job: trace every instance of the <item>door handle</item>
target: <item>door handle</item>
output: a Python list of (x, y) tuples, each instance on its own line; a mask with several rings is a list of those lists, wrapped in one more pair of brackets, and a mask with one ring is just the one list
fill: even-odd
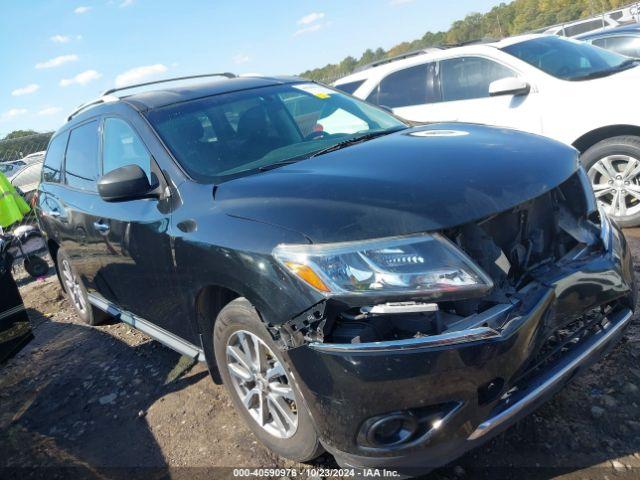
[(110, 228), (111, 227), (107, 224), (99, 221), (98, 222), (94, 222), (93, 225), (96, 230), (102, 234), (105, 234), (109, 232)]

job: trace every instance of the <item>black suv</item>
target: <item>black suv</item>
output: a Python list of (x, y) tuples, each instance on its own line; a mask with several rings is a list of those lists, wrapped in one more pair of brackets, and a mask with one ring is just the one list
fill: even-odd
[(38, 199), (38, 216), (64, 289), (83, 321), (93, 325), (109, 313), (181, 353), (206, 362), (214, 380), (224, 382), (235, 405), (257, 437), (276, 453), (303, 462), (328, 449), (342, 466), (394, 468), (412, 474), (443, 464), (501, 431), (532, 410), (619, 339), (635, 306), (632, 260), (621, 231), (600, 213), (575, 149), (544, 138), (511, 130), (466, 124), (407, 125), (385, 111), (327, 87), (296, 78), (232, 78), (221, 79), (181, 88), (169, 88), (116, 96), (114, 90), (75, 112), (49, 143)]

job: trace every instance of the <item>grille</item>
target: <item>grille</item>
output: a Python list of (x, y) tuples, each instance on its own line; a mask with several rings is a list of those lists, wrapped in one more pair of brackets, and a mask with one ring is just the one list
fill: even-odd
[(599, 331), (607, 322), (606, 316), (613, 309), (610, 307), (599, 307), (589, 311), (566, 325), (543, 334), (541, 341), (536, 354), (527, 364), (524, 370), (512, 383), (519, 386), (525, 385), (541, 372), (550, 368), (574, 348)]

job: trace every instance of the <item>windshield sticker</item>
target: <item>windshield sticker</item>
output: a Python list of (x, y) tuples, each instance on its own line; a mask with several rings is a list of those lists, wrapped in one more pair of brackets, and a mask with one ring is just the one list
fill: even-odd
[(313, 95), (319, 98), (324, 99), (330, 98), (330, 96), (335, 92), (323, 86), (311, 83), (306, 84), (302, 84), (292, 85), (292, 87), (305, 92)]

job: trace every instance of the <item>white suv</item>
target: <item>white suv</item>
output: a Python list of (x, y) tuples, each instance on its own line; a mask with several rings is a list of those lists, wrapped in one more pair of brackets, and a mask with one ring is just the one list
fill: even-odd
[(427, 52), (394, 61), (388, 61), (338, 80), (334, 86), (355, 96), (390, 109), (400, 117), (417, 122), (463, 121), (503, 126), (545, 135), (571, 145), (578, 149), (593, 185), (595, 193), (607, 212), (623, 226), (640, 226), (640, 101), (638, 97), (640, 74), (637, 61), (585, 43), (550, 35), (526, 35), (488, 44), (478, 44), (446, 49), (431, 49)]

